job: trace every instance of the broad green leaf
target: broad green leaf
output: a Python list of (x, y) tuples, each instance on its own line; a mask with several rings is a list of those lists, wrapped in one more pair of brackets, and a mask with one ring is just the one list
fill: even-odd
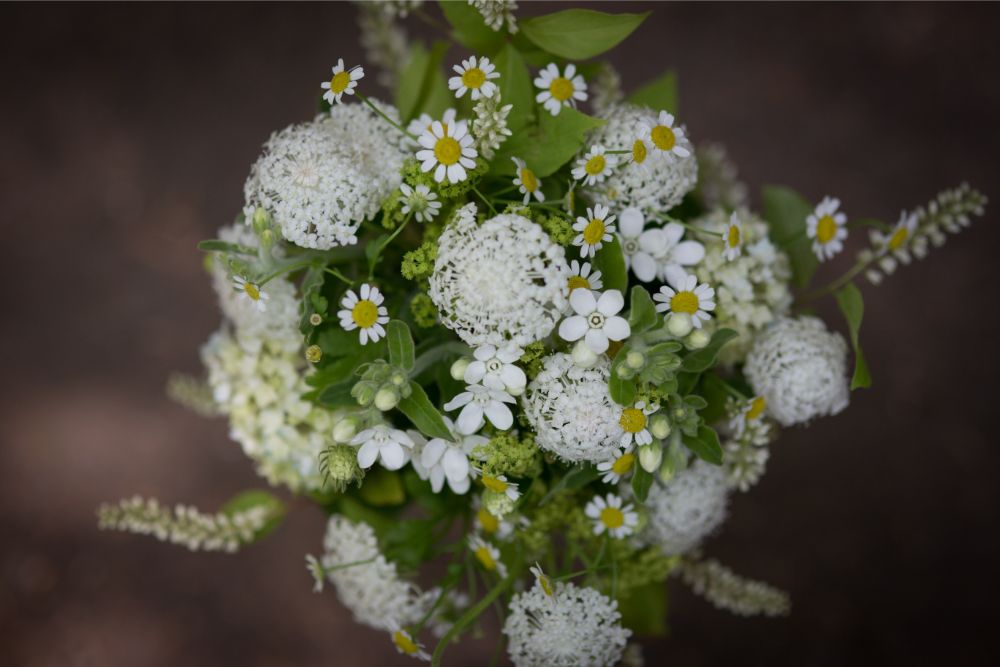
[(656, 324), (659, 320), (659, 316), (655, 310), (655, 305), (648, 291), (642, 285), (635, 285), (631, 291), (629, 321), (632, 337), (647, 330)]
[(357, 406), (357, 401), (351, 394), (351, 390), (354, 385), (354, 380), (341, 382), (324, 387), (318, 394), (316, 400), (322, 405), (328, 408), (332, 409), (340, 407), (348, 407)]
[(570, 9), (522, 20), (519, 25), (524, 35), (536, 45), (552, 54), (573, 60), (582, 60), (596, 56), (614, 47), (634, 31), (650, 13), (636, 14), (612, 14), (586, 9)]
[(241, 493), (232, 498), (221, 508), (220, 512), (230, 517), (236, 514), (260, 507), (265, 509), (270, 517), (266, 523), (254, 535), (254, 541), (258, 540), (274, 530), (280, 523), (286, 511), (285, 504), (277, 497), (267, 490), (253, 489)]
[(513, 173), (514, 167), (509, 158), (516, 157), (523, 159), (539, 178), (546, 178), (575, 157), (584, 146), (588, 132), (602, 125), (607, 121), (589, 116), (570, 107), (563, 107), (557, 117), (545, 111), (541, 111), (537, 126), (524, 128), (502, 144), (493, 163), (499, 174)]
[(523, 59), (515, 47), (507, 42), (496, 58), (496, 67), (501, 76), (497, 81), (501, 94), (502, 103), (514, 105), (508, 116), (508, 126), (512, 131), (516, 132), (526, 125), (532, 115), (535, 106), (531, 76)]
[(848, 324), (851, 342), (855, 355), (855, 366), (850, 386), (851, 390), (858, 388), (868, 388), (871, 384), (871, 379), (866, 360), (859, 342), (859, 333), (863, 318), (864, 310), (863, 298), (860, 291), (854, 283), (850, 282), (835, 293), (837, 302)]
[(359, 496), (366, 502), (377, 507), (395, 506), (403, 504), (406, 498), (400, 475), (397, 471), (390, 471), (384, 468), (376, 466), (369, 470), (365, 476), (364, 481), (359, 490)]
[(667, 594), (667, 585), (662, 582), (655, 582), (638, 587), (632, 588), (622, 592), (618, 599), (620, 613), (622, 614), (622, 625), (630, 629), (637, 635), (655, 637), (662, 637), (667, 635), (667, 609), (668, 605)]
[(389, 358), (391, 364), (409, 371), (413, 369), (415, 361), (414, 356), (414, 344), (409, 327), (403, 322), (399, 320), (391, 320), (386, 326), (386, 338), (389, 351)]
[(497, 32), (486, 25), (483, 16), (474, 8), (464, 1), (451, 1), (443, 0), (439, 3), (447, 21), (451, 24), (453, 37), (461, 44), (477, 54), (491, 56), (499, 49), (505, 39), (503, 31)]
[(631, 484), (634, 495), (639, 502), (645, 502), (651, 486), (653, 482), (653, 475), (640, 466), (637, 461), (634, 466), (634, 471)]
[(609, 394), (614, 401), (620, 405), (631, 406), (635, 401), (637, 392), (634, 379), (620, 379), (613, 369), (608, 384), (609, 390)]
[(655, 110), (665, 110), (673, 114), (678, 114), (678, 85), (676, 72), (668, 71), (660, 77), (644, 85), (635, 91), (627, 99), (633, 104), (648, 107)]
[(701, 392), (708, 404), (700, 413), (706, 423), (712, 424), (724, 418), (726, 414), (726, 404), (729, 397), (729, 393), (726, 389), (725, 382), (713, 373), (710, 373), (703, 376), (701, 383)]
[(789, 188), (782, 186), (765, 186), (762, 192), (764, 217), (770, 226), (770, 239), (788, 254), (792, 267), (794, 284), (800, 288), (807, 287), (818, 266), (818, 260), (813, 252), (806, 230), (806, 220), (813, 210), (813, 206), (799, 194)]
[(617, 237), (613, 236), (611, 242), (605, 242), (601, 248), (597, 251), (593, 260), (593, 268), (597, 271), (601, 271), (604, 290), (613, 289), (618, 290), (624, 294), (628, 285), (628, 277), (624, 259), (624, 255)]
[(699, 428), (696, 436), (683, 435), (683, 442), (688, 448), (700, 458), (710, 463), (717, 465), (721, 465), (723, 461), (723, 451), (720, 444), (717, 433), (711, 428), (702, 424)]
[(365, 523), (372, 527), (377, 536), (381, 536), (393, 526), (396, 522), (394, 518), (383, 510), (377, 510), (369, 507), (355, 498), (347, 495), (340, 495), (332, 513), (338, 513), (354, 522)]
[(417, 110), (417, 115), (425, 112), (433, 118), (440, 118), (446, 110), (454, 105), (454, 100), (453, 92), (448, 89), (447, 80), (440, 64), (444, 54), (444, 49), (430, 74), (427, 83), (426, 92)]
[(444, 421), (441, 414), (432, 404), (423, 388), (416, 381), (410, 381), (411, 395), (401, 400), (398, 407), (420, 432), (431, 438), (442, 438), (449, 441), (454, 438)]
[(431, 114), (430, 107), (439, 105), (431, 102), (439, 98), (441, 85), (448, 91), (441, 72), (442, 60), (449, 46), (447, 42), (441, 41), (435, 43), (429, 52), (422, 44), (416, 43), (411, 50), (408, 63), (399, 79), (395, 97), (397, 109), (404, 124), (424, 110)]
[(684, 357), (681, 367), (682, 371), (690, 373), (699, 373), (711, 368), (714, 364), (717, 356), (723, 345), (739, 335), (733, 330), (724, 328), (716, 331), (712, 336), (708, 345), (702, 349), (693, 351)]

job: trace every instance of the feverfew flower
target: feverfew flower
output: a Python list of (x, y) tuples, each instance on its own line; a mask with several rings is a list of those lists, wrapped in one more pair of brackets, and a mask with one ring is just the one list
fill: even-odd
[(344, 94), (353, 95), (358, 81), (364, 77), (364, 70), (360, 65), (346, 71), (344, 62), (341, 57), (332, 69), (332, 78), (328, 81), (324, 81), (320, 87), (326, 91), (322, 98), (332, 105), (341, 103)]
[(342, 310), (338, 311), (341, 327), (347, 331), (360, 329), (360, 341), (363, 346), (369, 342), (376, 342), (386, 334), (384, 325), (388, 323), (389, 319), (386, 307), (381, 305), (385, 299), (377, 288), (366, 283), (360, 286), (360, 297), (352, 290), (348, 290), (341, 302)]
[(736, 259), (741, 255), (743, 243), (743, 236), (742, 225), (738, 215), (734, 210), (731, 216), (723, 237), (723, 257), (728, 261), (732, 261)]
[(378, 458), (387, 470), (397, 470), (407, 463), (414, 445), (412, 438), (403, 431), (380, 424), (360, 432), (350, 441), (351, 446), (360, 446), (357, 454), (359, 466), (364, 469), (370, 468)]
[(422, 645), (415, 641), (411, 635), (397, 624), (394, 624), (389, 630), (392, 641), (399, 653), (427, 662), (431, 661), (431, 656), (424, 650)]
[(535, 86), (543, 90), (536, 95), (536, 102), (540, 103), (554, 116), (558, 115), (563, 106), (576, 106), (576, 101), (585, 101), (587, 97), (587, 86), (584, 78), (576, 73), (576, 68), (574, 64), (568, 64), (561, 75), (556, 63), (550, 63), (541, 71), (534, 81)]
[(616, 484), (620, 482), (622, 478), (630, 472), (634, 470), (636, 458), (630, 447), (615, 452), (612, 457), (607, 460), (600, 462), (597, 466), (599, 472), (604, 473), (602, 476), (602, 481), (609, 484)]
[(234, 276), (233, 280), (235, 289), (259, 312), (264, 312), (266, 309), (266, 302), (270, 296), (256, 283), (248, 280), (241, 276)]
[(916, 229), (918, 220), (916, 214), (902, 211), (899, 220), (889, 235), (881, 235), (880, 242), (882, 252), (897, 252), (904, 248), (911, 238)]
[[(435, 119), (427, 113), (422, 113), (420, 116), (411, 120), (407, 127), (408, 133), (417, 137), (432, 129)], [(448, 108), (443, 114), (441, 118), (441, 122), (444, 127), (455, 126), (457, 113), (454, 108)]]
[(666, 484), (655, 478), (644, 505), (648, 513), (648, 522), (642, 534), (646, 543), (658, 545), (666, 555), (682, 554), (694, 548), (722, 523), (726, 515), (728, 492), (724, 469), (698, 459), (687, 468), (679, 472)]
[(466, 391), (458, 394), (450, 401), (443, 406), (446, 411), (462, 408), (457, 420), (456, 425), (459, 432), (467, 434), (474, 433), (480, 429), (485, 423), (484, 416), (495, 427), (501, 430), (508, 430), (513, 423), (513, 415), (506, 403), (516, 403), (515, 399), (505, 391), (488, 388), (484, 386), (472, 384), (466, 386)]
[(839, 211), (840, 199), (825, 197), (807, 218), (807, 236), (813, 240), (812, 249), (820, 261), (832, 258), (843, 249), (843, 243), (849, 234), (846, 227), (847, 219), (845, 214)]
[(689, 317), (693, 327), (698, 328), (711, 317), (708, 312), (715, 309), (714, 297), (715, 293), (713, 289), (704, 283), (699, 284), (697, 277), (680, 271), (673, 278), (672, 286), (662, 286), (658, 293), (654, 295), (654, 300), (659, 302), (655, 307), (657, 312), (668, 312), (670, 318), (680, 315)]
[(606, 532), (613, 538), (620, 539), (631, 535), (638, 524), (638, 515), (631, 504), (623, 505), (622, 498), (612, 493), (608, 493), (606, 497), (596, 496), (585, 506), (585, 514), (594, 521), (593, 531), (595, 535), (600, 535)]
[(616, 229), (614, 224), (615, 216), (610, 214), (608, 207), (598, 205), (593, 208), (588, 208), (586, 217), (578, 217), (572, 228), (579, 233), (574, 239), (573, 244), (580, 247), (581, 256), (585, 258), (594, 256), (597, 250), (601, 248), (604, 242), (610, 242)]
[(570, 274), (567, 282), (568, 292), (581, 288), (596, 291), (600, 290), (603, 286), (601, 271), (592, 271), (592, 265), (588, 262), (581, 263), (575, 259), (570, 262)]
[(400, 187), (401, 212), (406, 216), (412, 212), (417, 222), (429, 222), (438, 214), (442, 205), (438, 198), (436, 193), (432, 192), (426, 184), (420, 184), (413, 188), (404, 182)]
[(647, 405), (645, 401), (638, 401), (633, 406), (622, 409), (619, 421), (624, 432), (621, 439), (621, 447), (629, 448), (634, 444), (642, 446), (651, 443), (653, 438), (648, 428), (648, 415), (652, 414), (658, 410), (660, 406), (653, 404)]
[(617, 156), (613, 154), (607, 154), (605, 148), (600, 145), (595, 145), (578, 160), (571, 173), (574, 179), (583, 181), (585, 186), (593, 186), (605, 180), (617, 165)]
[(467, 122), (457, 121), (454, 126), (446, 126), (439, 121), (435, 121), (428, 130), (419, 136), (418, 141), (423, 148), (416, 153), (416, 158), (422, 162), (421, 168), (425, 173), (434, 170), (435, 181), (439, 183), (445, 181), (452, 183), (464, 181), (467, 177), (466, 169), (473, 169), (476, 165), (477, 150), (473, 147), (473, 137), (468, 133)]
[(609, 341), (622, 341), (631, 334), (628, 321), (618, 315), (624, 305), (624, 299), (618, 290), (608, 290), (595, 296), (595, 291), (580, 289), (570, 293), (570, 304), (575, 314), (563, 320), (559, 328), (559, 336), (565, 340), (573, 342), (583, 338), (590, 350), (597, 354), (605, 352), (609, 346)]
[(541, 188), (541, 182), (536, 176), (532, 170), (528, 168), (524, 161), (516, 157), (511, 157), (516, 167), (516, 174), (512, 184), (518, 187), (520, 193), (524, 195), (523, 203), (527, 204), (533, 195), (537, 201), (542, 202), (545, 198)]
[(481, 481), (486, 489), (494, 493), (503, 495), (512, 502), (516, 502), (520, 497), (520, 492), (516, 483), (508, 481), (506, 475), (493, 476), (482, 474)]
[(461, 65), (454, 65), (453, 70), (459, 75), (450, 78), (448, 82), (449, 89), (455, 91), (456, 98), (461, 98), (467, 91), (471, 91), (470, 96), (472, 100), (478, 100), (483, 97), (491, 97), (497, 92), (498, 87), (492, 80), (499, 78), (501, 73), (495, 71), (495, 67), (486, 56), (478, 59), (475, 55), (462, 61)]
[(653, 121), (645, 119), (638, 123), (636, 137), (647, 140), (652, 144), (653, 156), (660, 158), (667, 158), (672, 159), (689, 157), (692, 153), (684, 141), (684, 130), (680, 127), (674, 125), (674, 116), (666, 111), (660, 111), (657, 119)]
[(742, 436), (750, 423), (755, 422), (763, 418), (767, 406), (767, 402), (765, 396), (757, 396), (743, 404), (731, 420), (729, 426), (736, 436)]
[(645, 217), (639, 208), (629, 207), (621, 212), (619, 219), (619, 239), (625, 259), (626, 268), (630, 268), (637, 278), (644, 282), (651, 282), (656, 279), (666, 280), (667, 274), (687, 266), (694, 266), (703, 259), (705, 252), (704, 247), (701, 243), (691, 240), (681, 241), (685, 229), (677, 223), (669, 223), (664, 227), (655, 227), (645, 230)]
[(491, 345), (485, 345), (476, 349), (474, 353), (475, 359), (468, 365), (464, 374), (464, 378), (467, 383), (474, 384), (481, 383), (489, 389), (503, 390), (515, 395), (522, 393), (527, 383), (525, 372), (515, 364), (524, 353), (523, 349), (512, 344), (507, 344), (501, 348)]
[(485, 570), (492, 572), (503, 578), (507, 576), (507, 570), (505, 565), (500, 559), (500, 553), (497, 547), (484, 541), (480, 536), (473, 536), (469, 538), (469, 547), (476, 559)]

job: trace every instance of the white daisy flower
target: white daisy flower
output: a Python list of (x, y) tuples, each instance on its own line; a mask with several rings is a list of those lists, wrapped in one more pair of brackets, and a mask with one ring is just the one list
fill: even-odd
[(343, 59), (339, 58), (337, 64), (332, 69), (332, 76), (330, 80), (322, 83), (320, 87), (326, 91), (322, 98), (331, 104), (340, 103), (344, 94), (353, 95), (358, 81), (364, 77), (363, 67), (358, 66), (346, 71)]
[(728, 261), (732, 261), (738, 258), (742, 254), (743, 238), (743, 232), (741, 222), (735, 210), (731, 216), (723, 237), (723, 257)]
[(241, 276), (234, 276), (233, 281), (235, 289), (260, 312), (266, 311), (266, 302), (270, 297), (257, 283), (247, 280)]
[(655, 149), (650, 140), (644, 133), (634, 139), (629, 156), (630, 162), (640, 169), (647, 170), (651, 162), (650, 159)]
[(696, 276), (680, 271), (673, 278), (669, 286), (662, 286), (658, 293), (654, 295), (654, 301), (660, 302), (655, 306), (656, 312), (669, 312), (671, 317), (682, 315), (689, 318), (693, 327), (698, 328), (711, 317), (707, 311), (715, 310), (715, 290), (704, 283), (699, 284)]
[(493, 476), (482, 474), (481, 479), (484, 486), (489, 490), (499, 494), (504, 494), (511, 502), (516, 502), (521, 496), (517, 483), (510, 482), (505, 475)]
[(558, 66), (554, 63), (550, 63), (541, 71), (534, 81), (535, 86), (543, 90), (536, 95), (536, 101), (544, 106), (553, 116), (558, 115), (563, 105), (576, 107), (576, 101), (585, 101), (587, 97), (587, 84), (581, 75), (576, 74), (576, 68), (574, 64), (568, 64), (561, 75)]
[(636, 137), (647, 140), (651, 146), (653, 156), (664, 158), (688, 157), (691, 153), (684, 143), (684, 130), (680, 127), (674, 125), (674, 116), (666, 111), (660, 111), (657, 121), (643, 120), (638, 124)]
[(506, 391), (491, 389), (481, 385), (471, 384), (466, 387), (467, 391), (460, 393), (443, 406), (446, 411), (451, 411), (458, 408), (462, 409), (456, 421), (457, 428), (460, 433), (469, 434), (477, 432), (485, 423), (484, 418), (489, 419), (493, 426), (501, 430), (508, 430), (513, 423), (513, 415), (506, 403), (516, 403), (515, 399)]
[(839, 211), (840, 203), (839, 199), (826, 196), (816, 207), (814, 211), (807, 218), (807, 236), (813, 240), (812, 249), (819, 260), (824, 261), (831, 258), (843, 249), (843, 243), (849, 234), (846, 227), (847, 219), (844, 213)]
[(602, 278), (602, 272), (598, 271), (592, 271), (592, 265), (588, 262), (581, 263), (577, 260), (570, 261), (570, 275), (567, 281), (567, 285), (569, 293), (576, 289), (580, 288), (597, 291), (602, 289), (603, 285)]
[(500, 559), (500, 553), (497, 547), (484, 541), (480, 536), (473, 536), (469, 538), (469, 547), (476, 559), (482, 566), (487, 571), (495, 572), (499, 577), (503, 578), (507, 576), (507, 570), (505, 565)]
[(477, 348), (474, 353), (475, 359), (467, 366), (464, 376), (465, 383), (474, 384), (482, 384), (490, 389), (506, 391), (513, 395), (522, 393), (527, 383), (525, 372), (515, 364), (524, 353), (524, 349), (512, 344), (508, 344), (500, 348), (487, 344)]
[(426, 184), (420, 184), (413, 188), (404, 182), (400, 187), (402, 206), (401, 210), (404, 215), (408, 215), (412, 211), (416, 220), (420, 222), (429, 222), (438, 214), (442, 205), (438, 198), (436, 193), (432, 192)]
[[(407, 127), (407, 131), (412, 135), (418, 137), (431, 129), (435, 119), (426, 113), (422, 113), (420, 116), (410, 121)], [(453, 107), (446, 110), (441, 118), (442, 125), (446, 128), (455, 125), (457, 113)], [(412, 143), (416, 140), (410, 140)]]
[(353, 290), (348, 290), (341, 302), (342, 310), (338, 311), (341, 327), (347, 331), (360, 329), (360, 341), (363, 346), (370, 341), (374, 343), (386, 334), (384, 325), (390, 322), (386, 307), (381, 305), (385, 299), (377, 288), (366, 283), (360, 286), (360, 300)]
[(604, 147), (600, 145), (594, 145), (584, 156), (578, 159), (571, 173), (574, 179), (583, 181), (586, 186), (594, 185), (603, 181), (614, 169), (617, 165), (617, 156), (613, 154), (607, 154)]
[(643, 401), (638, 401), (631, 407), (627, 407), (622, 410), (619, 423), (624, 432), (620, 441), (622, 447), (630, 447), (634, 444), (641, 445), (650, 444), (653, 439), (648, 427), (648, 416), (658, 410), (660, 406), (653, 404), (648, 405)]
[(878, 241), (882, 247), (882, 252), (897, 252), (904, 248), (916, 229), (918, 222), (918, 216), (914, 213), (909, 213), (902, 211), (899, 220), (893, 229), (892, 233), (888, 235), (878, 234)]
[(606, 497), (596, 496), (585, 506), (585, 514), (594, 520), (594, 534), (599, 535), (606, 532), (613, 538), (623, 538), (632, 534), (638, 524), (638, 515), (631, 504), (623, 504), (622, 498), (612, 493), (608, 493)]
[(602, 477), (602, 481), (609, 484), (617, 484), (629, 473), (634, 470), (636, 460), (636, 456), (632, 451), (632, 446), (617, 451), (612, 458), (598, 463), (597, 468), (599, 472), (603, 473)]
[(626, 339), (631, 333), (627, 320), (617, 315), (624, 307), (624, 298), (619, 290), (608, 290), (595, 297), (595, 293), (589, 290), (578, 289), (570, 294), (570, 303), (575, 314), (561, 321), (558, 332), (560, 337), (570, 342), (584, 339), (588, 348), (596, 354), (601, 354), (609, 348), (609, 341), (620, 341)]
[(573, 245), (580, 246), (582, 258), (593, 257), (598, 249), (602, 247), (604, 242), (611, 242), (613, 233), (617, 230), (614, 224), (615, 215), (609, 215), (609, 209), (601, 204), (592, 208), (588, 208), (586, 217), (578, 217), (573, 226), (574, 231), (579, 232), (573, 241)]
[(554, 588), (550, 578), (546, 575), (537, 561), (536, 561), (535, 565), (529, 568), (530, 573), (535, 577), (536, 581), (547, 597), (554, 597)]
[(476, 501), (477, 505), (474, 528), (495, 539), (501, 540), (505, 540), (513, 533), (514, 525), (509, 521), (498, 518), (481, 506), (481, 501), (477, 496)]
[(541, 182), (532, 170), (528, 168), (524, 161), (516, 157), (511, 157), (512, 160), (516, 166), (517, 171), (512, 183), (518, 187), (520, 193), (524, 195), (523, 203), (527, 204), (533, 195), (537, 201), (542, 202), (545, 198), (541, 188)]
[(422, 162), (421, 168), (424, 173), (434, 170), (434, 179), (439, 183), (446, 180), (451, 183), (461, 182), (467, 178), (466, 169), (473, 169), (476, 165), (477, 150), (473, 147), (473, 137), (469, 134), (466, 121), (458, 121), (453, 125), (445, 125), (439, 121), (434, 121), (429, 129), (419, 136), (418, 141), (423, 148), (416, 153), (416, 158)]
[(456, 98), (461, 98), (467, 91), (471, 91), (470, 96), (472, 100), (491, 97), (498, 91), (498, 87), (492, 80), (500, 77), (500, 73), (495, 71), (495, 67), (486, 56), (477, 59), (476, 55), (462, 61), (461, 65), (454, 65), (453, 70), (459, 75), (450, 78), (448, 82), (449, 89), (455, 91)]
[(415, 443), (410, 436), (403, 431), (391, 428), (385, 425), (376, 425), (357, 434), (349, 443), (353, 446), (360, 446), (357, 454), (359, 466), (364, 469), (370, 468), (380, 458), (382, 466), (389, 470), (397, 470), (407, 463)]
[(758, 420), (763, 416), (767, 406), (767, 402), (765, 397), (761, 395), (755, 397), (743, 405), (730, 421), (729, 425), (734, 434), (737, 438), (741, 437), (750, 423)]
[(399, 653), (427, 662), (431, 661), (431, 656), (424, 650), (422, 645), (413, 639), (413, 637), (405, 630), (400, 627), (397, 623), (393, 623), (389, 630), (394, 645)]
[[(447, 417), (443, 417), (447, 427), (454, 435), (453, 439), (434, 438), (421, 445), (419, 457), (414, 454), (413, 465), (421, 479), (429, 480), (433, 491), (438, 494), (446, 481), (453, 492), (461, 495), (467, 492), (475, 472), (468, 459), (475, 448), (486, 445), (489, 439), (484, 436), (458, 433), (452, 421)], [(416, 440), (423, 438), (415, 433), (412, 438)]]

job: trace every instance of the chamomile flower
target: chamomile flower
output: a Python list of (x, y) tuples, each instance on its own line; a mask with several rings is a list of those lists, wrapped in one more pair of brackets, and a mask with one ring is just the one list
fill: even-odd
[(602, 145), (594, 145), (584, 156), (578, 159), (571, 173), (574, 179), (583, 181), (585, 185), (591, 186), (602, 182), (614, 169), (617, 165), (617, 156), (613, 154), (608, 154)]
[(358, 452), (358, 465), (364, 469), (369, 469), (379, 458), (386, 470), (397, 470), (407, 463), (414, 445), (412, 438), (403, 431), (380, 424), (360, 432), (349, 442), (352, 446), (360, 446)]
[(690, 156), (690, 151), (683, 142), (684, 136), (684, 130), (679, 126), (674, 125), (674, 116), (666, 111), (660, 111), (658, 118), (654, 121), (644, 120), (638, 124), (636, 137), (647, 140), (651, 145), (653, 157), (666, 158), (684, 158)]
[(534, 81), (535, 86), (543, 90), (536, 95), (536, 102), (540, 103), (554, 116), (558, 115), (563, 106), (576, 106), (576, 101), (585, 101), (587, 97), (587, 84), (581, 75), (576, 74), (576, 68), (574, 64), (568, 64), (561, 75), (558, 66), (554, 63), (550, 63), (541, 71)]
[[(431, 130), (435, 119), (426, 113), (422, 113), (418, 118), (411, 120), (407, 127), (408, 133), (417, 137)], [(454, 108), (448, 108), (441, 117), (441, 124), (446, 128), (455, 125), (457, 112)]]
[(463, 378), (467, 383), (474, 384), (481, 383), (489, 389), (502, 390), (512, 394), (518, 394), (522, 393), (527, 383), (527, 378), (523, 370), (515, 364), (524, 353), (524, 349), (512, 344), (508, 344), (500, 348), (487, 344), (477, 348), (474, 353), (475, 358), (467, 367)]
[(573, 291), (570, 296), (570, 304), (575, 314), (561, 321), (558, 332), (560, 337), (570, 342), (584, 339), (588, 348), (596, 354), (604, 353), (608, 348), (611, 341), (620, 341), (626, 339), (631, 332), (628, 322), (618, 314), (624, 306), (624, 298), (619, 290), (608, 290), (602, 293), (596, 293), (589, 290), (579, 289)]
[(504, 494), (511, 502), (516, 502), (521, 495), (517, 484), (509, 481), (505, 475), (493, 476), (482, 474), (481, 480), (485, 488), (498, 494)]
[(541, 188), (541, 182), (532, 170), (528, 168), (524, 161), (516, 157), (511, 157), (512, 160), (516, 166), (517, 171), (513, 183), (524, 196), (523, 203), (527, 204), (533, 195), (537, 201), (542, 202), (545, 198)]
[(439, 183), (445, 181), (452, 183), (464, 181), (467, 177), (466, 169), (475, 168), (477, 152), (473, 146), (474, 138), (469, 134), (466, 121), (458, 121), (453, 125), (445, 125), (439, 121), (434, 121), (429, 129), (419, 136), (418, 141), (423, 148), (416, 153), (416, 158), (422, 162), (421, 168), (424, 173), (433, 170), (435, 181)]
[(476, 559), (485, 570), (496, 573), (499, 577), (503, 578), (507, 576), (507, 570), (505, 565), (500, 559), (500, 553), (497, 547), (488, 543), (478, 536), (472, 536), (469, 540), (469, 547)]
[(486, 56), (477, 59), (476, 55), (462, 61), (461, 65), (454, 65), (453, 69), (458, 75), (450, 78), (448, 82), (449, 89), (455, 91), (456, 98), (461, 98), (466, 92), (470, 92), (470, 96), (472, 100), (491, 97), (497, 92), (498, 87), (492, 80), (500, 77), (500, 73), (495, 71), (495, 67)]
[(260, 312), (266, 311), (266, 302), (269, 298), (268, 294), (256, 283), (248, 280), (241, 276), (234, 276), (233, 281), (235, 289)]
[(629, 157), (630, 162), (638, 168), (647, 169), (650, 163), (650, 158), (655, 150), (649, 138), (645, 134), (641, 134), (634, 139), (631, 147)]
[(360, 329), (360, 341), (363, 346), (370, 341), (374, 343), (386, 334), (384, 325), (390, 322), (386, 307), (381, 305), (385, 299), (377, 288), (366, 283), (360, 286), (360, 297), (352, 290), (348, 290), (346, 294), (341, 301), (342, 310), (338, 311), (341, 327), (347, 331)]
[(743, 232), (741, 222), (736, 212), (732, 212), (727, 228), (723, 233), (723, 257), (728, 261), (732, 261), (738, 258), (742, 254), (743, 240)]
[(580, 288), (597, 291), (603, 287), (602, 274), (600, 271), (592, 271), (592, 265), (588, 262), (580, 262), (576, 260), (570, 261), (570, 275), (567, 281), (567, 285), (569, 293)]
[(585, 258), (594, 256), (597, 250), (601, 248), (604, 242), (610, 242), (616, 230), (614, 223), (616, 219), (614, 215), (610, 215), (607, 207), (598, 204), (592, 208), (588, 208), (586, 217), (578, 217), (572, 228), (579, 233), (574, 239), (573, 244), (580, 247), (581, 256)]
[(656, 312), (669, 312), (671, 317), (682, 315), (690, 318), (691, 325), (695, 328), (699, 328), (711, 317), (708, 311), (715, 310), (715, 291), (705, 283), (699, 283), (696, 276), (679, 270), (672, 277), (671, 286), (662, 286), (658, 293), (654, 295), (654, 301), (660, 302), (655, 306)]
[(899, 220), (890, 235), (882, 235), (880, 238), (881, 248), (883, 252), (897, 252), (904, 248), (912, 236), (917, 227), (918, 219), (916, 213), (909, 213), (902, 211)]
[(620, 482), (622, 478), (634, 470), (636, 460), (636, 456), (631, 447), (617, 451), (612, 458), (601, 462), (597, 465), (598, 472), (603, 473), (602, 481), (609, 484), (616, 484)]
[(426, 184), (418, 184), (415, 189), (403, 182), (400, 186), (401, 211), (405, 216), (412, 212), (417, 222), (429, 222), (439, 213), (442, 203), (438, 199), (437, 194), (431, 191)]
[(554, 597), (554, 588), (550, 578), (546, 575), (536, 560), (535, 565), (530, 567), (529, 570), (547, 597)]
[(391, 638), (398, 652), (423, 661), (430, 661), (431, 657), (423, 648), (421, 644), (414, 640), (412, 636), (405, 630), (401, 628), (398, 624), (394, 623), (390, 630)]
[(658, 410), (659, 406), (654, 404), (648, 405), (643, 401), (638, 401), (633, 406), (624, 408), (621, 413), (619, 421), (624, 433), (621, 438), (621, 447), (630, 447), (633, 443), (637, 445), (645, 445), (651, 443), (653, 439), (648, 427), (648, 416)]
[(825, 197), (807, 218), (807, 236), (813, 240), (812, 249), (820, 262), (831, 258), (843, 249), (843, 243), (849, 234), (846, 227), (847, 219), (844, 213), (839, 211), (840, 200), (836, 198)]
[(475, 515), (475, 529), (495, 539), (501, 540), (505, 540), (513, 533), (514, 525), (509, 521), (495, 516), (482, 506), (479, 506)]
[(623, 538), (632, 534), (638, 524), (638, 515), (631, 504), (623, 504), (622, 498), (610, 492), (606, 497), (596, 496), (585, 506), (585, 514), (594, 521), (593, 531), (596, 536), (606, 532), (613, 538)]
[(760, 395), (746, 402), (733, 417), (730, 422), (730, 427), (736, 437), (741, 437), (746, 430), (748, 425), (761, 419), (764, 415), (767, 406), (767, 402), (764, 396)]
[(446, 411), (462, 408), (456, 421), (457, 428), (460, 433), (469, 434), (477, 432), (485, 423), (484, 416), (495, 427), (501, 430), (508, 430), (513, 425), (513, 415), (507, 404), (517, 402), (507, 391), (488, 388), (482, 385), (471, 384), (466, 387), (466, 392), (460, 393), (443, 406)]
[(337, 64), (332, 69), (332, 78), (328, 81), (324, 81), (320, 87), (326, 91), (322, 98), (331, 104), (340, 104), (344, 94), (353, 95), (358, 81), (364, 77), (363, 67), (358, 66), (346, 71), (343, 59), (339, 58)]

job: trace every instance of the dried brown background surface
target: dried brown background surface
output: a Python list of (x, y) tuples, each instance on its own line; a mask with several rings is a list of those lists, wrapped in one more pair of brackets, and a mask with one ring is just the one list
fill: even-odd
[[(161, 389), (170, 370), (197, 371), (197, 348), (217, 324), (218, 314), (194, 245), (234, 216), (248, 166), (271, 131), (311, 115), (319, 83), (336, 57), (361, 61), (351, 5), (202, 5), (6, 6), (0, 7), (3, 101), (0, 111), (0, 185), (3, 227), (0, 438), (0, 665), (395, 665), (385, 637), (355, 625), (331, 594), (313, 595), (302, 554), (319, 550), (324, 518), (308, 507), (296, 512), (272, 538), (237, 557), (196, 554), (139, 537), (97, 533), (92, 510), (100, 501), (140, 493), (212, 508), (256, 479), (220, 421), (205, 421), (168, 402)], [(740, 619), (715, 610), (673, 582), (672, 639), (644, 643), (650, 664), (698, 665), (995, 664), (1000, 516), (996, 427), (998, 214), (999, 7), (995, 5), (664, 5), (612, 59), (631, 87), (673, 66), (682, 80), (682, 116), (695, 139), (725, 140), (750, 184), (789, 183), (815, 200), (827, 193), (841, 195), (850, 214), (888, 219), (966, 178), (996, 200), (987, 219), (878, 289), (866, 287), (867, 315), (863, 336), (875, 379), (874, 389), (855, 394), (850, 411), (780, 440), (764, 483), (736, 501), (726, 530), (708, 544), (708, 551), (742, 572), (790, 589), (795, 607), (787, 620)], [(451, 664), (484, 665), (493, 642), (485, 639), (451, 651)]]

